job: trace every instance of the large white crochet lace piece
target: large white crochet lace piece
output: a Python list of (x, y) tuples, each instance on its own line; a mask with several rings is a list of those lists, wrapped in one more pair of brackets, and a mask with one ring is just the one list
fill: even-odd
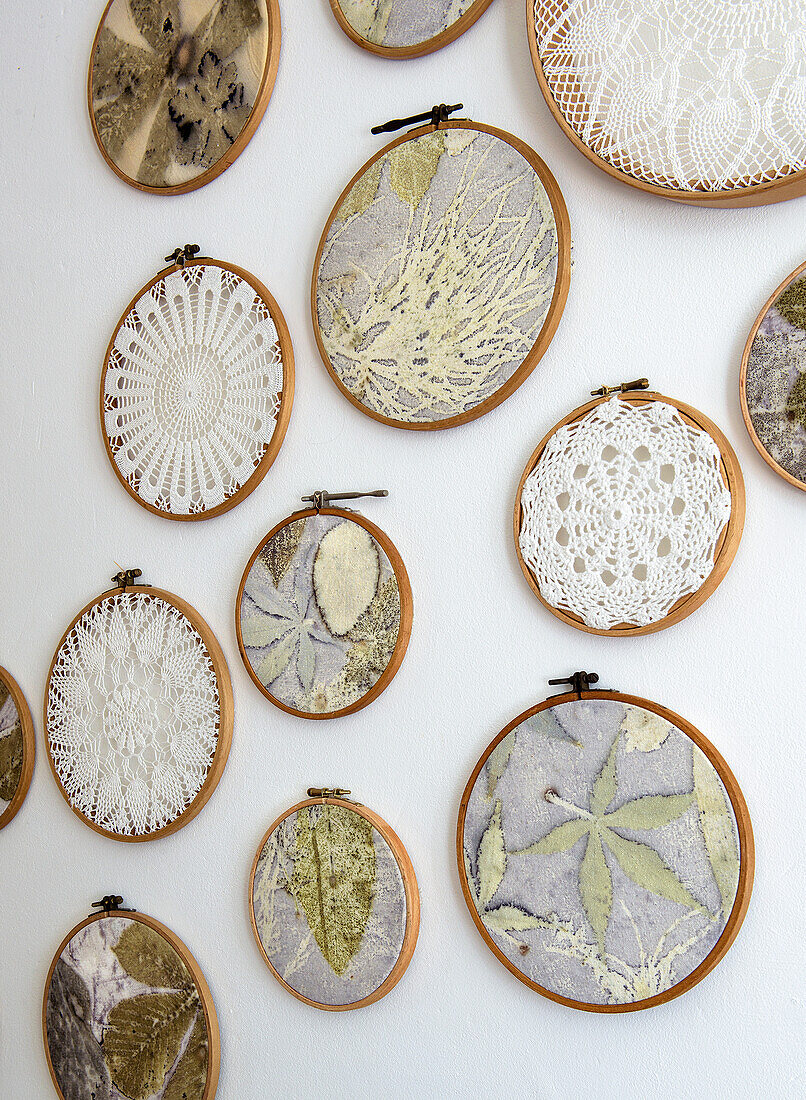
[(673, 406), (656, 400), (638, 407), (614, 397), (553, 434), (522, 489), (521, 555), (537, 582), (541, 595), (552, 606), (577, 616), (590, 628), (608, 630), (618, 625), (645, 626), (663, 620), (678, 600), (699, 590), (712, 571), (719, 539), (731, 515), (731, 495), (722, 473), (720, 451), (711, 435), (686, 423)]
[(652, 185), (689, 191), (719, 192), (777, 179), (806, 168), (806, 4), (798, 0), (535, 0), (534, 11), (539, 58), (551, 93), (568, 124), (592, 151), (617, 169)]
[(142, 592), (110, 595), (89, 609), (74, 625), (58, 651), (50, 679), (47, 703), (47, 732), (53, 764), (70, 804), (102, 829), (126, 836), (142, 835), (168, 826), (190, 806), (205, 782), (218, 745), (219, 699), (217, 679), (206, 644), (185, 615), (166, 601)]
[(255, 472), (274, 434), (283, 385), (283, 366), (277, 330), (267, 306), (248, 282), (220, 266), (198, 263), (159, 279), (135, 304), (118, 330), (107, 366), (104, 395), (105, 427), (115, 463), (124, 479), (142, 500), (163, 512), (179, 515), (200, 513), (221, 505), (238, 491)]

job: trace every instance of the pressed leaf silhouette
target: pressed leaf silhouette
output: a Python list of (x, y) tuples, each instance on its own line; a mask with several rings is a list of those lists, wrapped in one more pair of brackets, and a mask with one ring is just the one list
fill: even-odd
[(314, 561), (312, 579), (317, 605), (325, 625), (335, 637), (343, 637), (355, 626), (360, 617), (370, 606), (377, 591), (381, 568), (377, 545), (368, 531), (352, 521), (345, 521), (329, 529), (321, 538)]
[(518, 854), (538, 854), (542, 855), (555, 854), (569, 849), (590, 831), (590, 820), (582, 818), (569, 820), (558, 826), (536, 843), (523, 850)]
[(585, 912), (597, 938), (600, 954), (604, 957), (605, 949), (605, 937), (611, 913), (613, 896), (611, 874), (605, 858), (599, 829), (595, 827), (590, 830), (588, 841), (579, 874), (579, 888)]
[(64, 1100), (85, 1100), (90, 1095), (96, 1100), (111, 1100), (111, 1083), (101, 1047), (94, 1036), (90, 1024), (92, 1014), (89, 992), (83, 980), (63, 959), (59, 959), (54, 969), (48, 992), (46, 1011), (46, 1035), (53, 1072)]
[(495, 792), (498, 783), (505, 771), (516, 742), (516, 735), (514, 731), (500, 741), (489, 757), (487, 763), (487, 777), (486, 800), (491, 800)]
[(784, 290), (775, 303), (775, 308), (791, 325), (802, 330), (806, 330), (806, 278), (802, 278), (793, 282)]
[(0, 736), (0, 799), (11, 802), (19, 785), (23, 762), (23, 738), (21, 726), (17, 723), (10, 733)]
[(645, 844), (624, 838), (610, 829), (604, 829), (602, 834), (605, 842), (614, 855), (625, 874), (639, 886), (657, 895), (692, 909), (704, 911), (703, 907), (696, 900), (654, 849)]
[(379, 188), (382, 163), (380, 158), (356, 182), (339, 208), (337, 214), (338, 219), (345, 220), (357, 214), (363, 214), (375, 199)]
[(607, 815), (607, 827), (623, 827), (637, 830), (658, 828), (668, 824), (685, 812), (692, 803), (694, 797), (691, 793), (678, 795), (652, 795), (640, 797), (625, 804)]
[(484, 925), (492, 931), (503, 933), (517, 931), (523, 931), (544, 926), (545, 920), (529, 913), (520, 907), (511, 905), (502, 905), (493, 909), (488, 909), (480, 914)]
[(201, 1100), (207, 1081), (209, 1050), (207, 1034), (201, 1013), (199, 1013), (185, 1051), (169, 1081), (162, 1096), (162, 1100)]
[(372, 908), (376, 877), (376, 856), (371, 823), (347, 807), (324, 805), (311, 814), (311, 807), (304, 807), (297, 813), (295, 829), (295, 854), (291, 885), (292, 893), (304, 910), (306, 919), (323, 956), (336, 974), (341, 976), (360, 947)]
[(280, 583), (296, 553), (306, 525), (306, 519), (301, 519), (288, 524), (279, 530), (266, 544), (260, 552), (259, 556), (268, 569), (276, 588)]
[(431, 185), (445, 147), (444, 138), (442, 131), (435, 131), (418, 139), (405, 142), (389, 152), (388, 157), (390, 171), (390, 185), (401, 200), (416, 209)]
[(501, 821), (502, 804), (498, 799), (488, 825), (480, 841), (477, 860), (479, 885), (478, 894), (480, 906), (485, 909), (499, 888), (506, 870), (506, 852)]
[(193, 980), (181, 958), (167, 940), (149, 927), (137, 921), (132, 921), (125, 928), (113, 950), (124, 970), (134, 979), (153, 988), (181, 990), (194, 988)]
[(174, 1065), (190, 1028), (194, 1026), (201, 1005), (198, 996), (194, 990), (188, 991), (142, 994), (121, 1001), (110, 1011), (104, 1035), (104, 1047), (107, 1064), (114, 1084), (130, 1100), (147, 1100), (162, 1089), (168, 1074)]
[(616, 734), (605, 764), (594, 782), (590, 802), (590, 812), (596, 816), (602, 815), (613, 800), (617, 789), (616, 762), (616, 755), (620, 737)]
[(703, 835), (710, 864), (721, 896), (723, 916), (727, 919), (735, 900), (739, 876), (740, 862), (733, 817), (718, 776), (703, 753), (695, 745), (693, 754), (694, 795), (697, 803)]

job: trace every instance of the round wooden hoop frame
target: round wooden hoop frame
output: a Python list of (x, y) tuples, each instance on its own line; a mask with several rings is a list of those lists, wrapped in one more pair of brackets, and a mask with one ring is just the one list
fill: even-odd
[(450, 26), (431, 38), (413, 45), (398, 47), (387, 47), (370, 41), (358, 33), (348, 21), (342, 10), (338, 0), (330, 0), (330, 6), (336, 19), (344, 33), (356, 44), (366, 50), (380, 56), (393, 59), (407, 59), (419, 57), (436, 51), (451, 43), (463, 35), (481, 16), (491, 4), (493, 0), (476, 0), (466, 12)]
[[(260, 542), (248, 561), (239, 586), (235, 610), (235, 627), (239, 651), (247, 672), (259, 691), (271, 702), (286, 713), (309, 720), (326, 720), (346, 716), (361, 710), (372, 702), (385, 690), (400, 668), (410, 640), (413, 620), (413, 598), (408, 574), (400, 554), (387, 535), (377, 526), (359, 513), (344, 509), (326, 507), (319, 510), (312, 508), (293, 513), (276, 525)], [(388, 665), (378, 680), (369, 691), (358, 700), (348, 706), (332, 712), (308, 712), (296, 709), (280, 701), (259, 680), (249, 660), (242, 636), (240, 613), (246, 582), (253, 565), (263, 548), (278, 532), (291, 523), (317, 515), (335, 516), (354, 522), (365, 529), (381, 547), (389, 560), (397, 580), (400, 597), (400, 621), (397, 641)]]
[(644, 405), (656, 400), (674, 406), (686, 423), (702, 430), (712, 437), (721, 454), (721, 471), (732, 501), (730, 518), (717, 543), (712, 571), (698, 591), (680, 598), (662, 619), (644, 626), (620, 624), (608, 629), (599, 629), (588, 626), (575, 614), (553, 606), (542, 595), (536, 579), (523, 558), (520, 547), (520, 536), (522, 517), (521, 498), (525, 482), (536, 466), (548, 442), (560, 428), (578, 420), (610, 397), (601, 397), (580, 406), (557, 423), (544, 437), (529, 459), (518, 486), (514, 509), (513, 530), (517, 559), (528, 584), (545, 608), (562, 621), (589, 634), (612, 637), (624, 637), (650, 634), (681, 622), (706, 601), (725, 577), (738, 549), (745, 521), (746, 501), (744, 481), (737, 457), (727, 438), (715, 424), (701, 412), (686, 404), (655, 392), (638, 391), (619, 394), (619, 399), (634, 405)]
[[(748, 909), (752, 889), (755, 864), (754, 838), (748, 809), (739, 785), (723, 757), (699, 730), (674, 712), (660, 705), (636, 696), (606, 691), (588, 691), (580, 693), (566, 693), (547, 699), (525, 711), (507, 725), (485, 750), (466, 786), (460, 803), (456, 839), (457, 864), (462, 891), (473, 921), (485, 942), (499, 961), (525, 985), (549, 999), (565, 1006), (595, 1013), (623, 1013), (650, 1008), (667, 1002), (685, 993), (712, 971), (725, 955), (735, 940)], [(740, 870), (735, 901), (721, 936), (709, 954), (687, 977), (664, 992), (642, 1000), (618, 1005), (603, 1005), (574, 1000), (552, 991), (531, 980), (512, 963), (496, 945), (477, 913), (467, 881), (464, 866), (464, 827), (468, 804), (477, 778), (493, 750), (506, 736), (534, 714), (565, 703), (593, 699), (602, 699), (624, 703), (642, 708), (660, 716), (686, 734), (705, 755), (716, 770), (727, 792), (736, 818), (740, 847)]]
[(242, 153), (254, 135), (269, 103), (278, 72), (281, 43), (281, 26), (279, 0), (265, 0), (268, 28), (268, 44), (266, 60), (261, 80), (252, 110), (247, 121), (230, 149), (207, 170), (190, 180), (178, 184), (162, 187), (144, 184), (124, 173), (114, 162), (106, 151), (97, 128), (93, 111), (93, 83), (92, 79), (93, 61), (101, 31), (104, 27), (109, 10), (116, 0), (108, 0), (94, 37), (91, 49), (87, 80), (87, 96), (88, 112), (93, 136), (104, 161), (120, 179), (137, 190), (159, 195), (179, 195), (188, 193), (210, 183), (226, 170)]
[[(562, 316), (569, 290), (571, 267), (571, 237), (570, 222), (565, 202), (555, 178), (543, 160), (524, 142), (504, 130), (467, 120), (451, 119), (435, 126), (430, 124), (408, 131), (379, 150), (356, 173), (342, 192), (327, 220), (316, 252), (311, 287), (311, 313), (315, 337), (321, 358), (330, 376), (346, 399), (364, 414), (385, 425), (413, 431), (431, 431), (442, 430), (471, 422), (497, 407), (515, 392), (531, 374), (550, 345)], [(438, 129), (473, 129), (491, 135), (512, 146), (531, 166), (542, 183), (551, 205), (557, 231), (557, 271), (553, 295), (542, 327), (534, 344), (512, 376), (489, 397), (468, 411), (438, 421), (422, 422), (404, 422), (387, 417), (368, 408), (346, 388), (333, 368), (326, 350), (318, 321), (317, 300), (318, 277), (323, 253), (329, 232), (345, 199), (356, 182), (379, 160), (397, 146)]]
[[(259, 485), (275, 461), (284, 441), (291, 415), (295, 389), (295, 365), (293, 348), (289, 329), (278, 303), (260, 280), (241, 267), (206, 257), (201, 257), (181, 265), (173, 264), (161, 271), (136, 293), (118, 320), (105, 353), (100, 382), (99, 404), (101, 432), (106, 453), (116, 477), (126, 491), (139, 505), (155, 515), (178, 522), (198, 522), (224, 514), (247, 498)], [(277, 330), (283, 369), (283, 382), (280, 404), (272, 436), (256, 468), (246, 482), (231, 496), (215, 507), (198, 513), (180, 514), (160, 510), (140, 497), (121, 472), (115, 460), (105, 422), (105, 385), (110, 359), (118, 333), (138, 301), (158, 283), (174, 273), (194, 266), (215, 267), (230, 272), (247, 283), (264, 303)]]
[(201, 811), (215, 790), (223, 773), (230, 750), (234, 720), (234, 702), (230, 676), (225, 656), (210, 627), (192, 606), (174, 594), (146, 585), (133, 585), (126, 588), (126, 594), (143, 594), (161, 600), (177, 609), (188, 621), (200, 636), (208, 652), (216, 678), (219, 696), (218, 742), (209, 771), (198, 793), (186, 810), (166, 826), (139, 835), (123, 835), (99, 826), (71, 803), (56, 769), (51, 750), (48, 722), (48, 703), (52, 673), (60, 651), (68, 635), (79, 620), (95, 606), (108, 598), (122, 594), (119, 588), (109, 590), (94, 598), (76, 615), (59, 641), (49, 668), (44, 695), (44, 727), (48, 761), (59, 791), (74, 814), (93, 831), (108, 838), (125, 843), (142, 843), (173, 834), (193, 820)]
[(34, 726), (31, 712), (21, 688), (17, 682), (5, 668), (0, 667), (0, 682), (7, 688), (16, 708), (20, 722), (23, 744), (23, 757), (20, 778), (12, 799), (0, 815), (0, 830), (9, 824), (19, 811), (27, 795), (33, 775), (36, 747)]
[(64, 1096), (55, 1076), (50, 1055), (47, 1030), (47, 1006), (49, 993), (55, 968), (65, 949), (75, 935), (91, 924), (108, 918), (123, 917), (148, 927), (167, 941), (179, 956), (194, 980), (202, 1004), (208, 1039), (208, 1072), (202, 1100), (212, 1100), (216, 1093), (219, 1078), (221, 1049), (219, 1028), (216, 1010), (210, 989), (196, 960), (184, 943), (168, 928), (155, 919), (135, 911), (114, 910), (93, 914), (74, 927), (63, 940), (54, 957), (49, 970), (45, 986), (42, 1011), (42, 1028), (46, 1059), (51, 1078), (59, 1097), (64, 1100)]
[(685, 204), (709, 207), (740, 208), (776, 203), (801, 196), (806, 193), (806, 169), (773, 180), (720, 192), (692, 191), (662, 187), (642, 180), (616, 168), (586, 145), (568, 122), (557, 104), (544, 73), (540, 58), (534, 16), (534, 0), (526, 0), (526, 13), (527, 33), (531, 57), (539, 86), (551, 114), (571, 143), (592, 163), (613, 179), (645, 192)]
[(806, 262), (798, 267), (783, 280), (764, 304), (751, 329), (745, 345), (741, 361), (739, 386), (742, 417), (753, 445), (770, 468), (787, 482), (800, 490), (806, 491), (806, 482), (800, 481), (782, 467), (766, 449), (757, 434), (751, 418), (747, 398), (747, 371), (752, 347), (761, 325), (769, 311), (786, 288), (806, 271)]
[[(288, 992), (307, 1005), (326, 1011), (347, 1011), (369, 1006), (388, 994), (400, 980), (410, 964), (418, 938), (420, 919), (420, 898), (415, 872), (409, 856), (399, 837), (383, 819), (363, 805), (342, 798), (320, 797), (303, 800), (289, 808), (274, 821), (261, 840), (252, 864), (249, 880), (249, 895), (248, 899), (251, 927), (261, 955), (273, 975)], [(348, 809), (369, 822), (381, 835), (391, 850), (399, 867), (403, 881), (406, 905), (406, 925), (400, 953), (389, 975), (375, 991), (358, 1001), (349, 1004), (333, 1005), (323, 1004), (307, 998), (289, 985), (271, 963), (261, 941), (254, 914), (254, 880), (260, 856), (269, 838), (284, 820), (301, 809), (313, 805), (333, 805)]]

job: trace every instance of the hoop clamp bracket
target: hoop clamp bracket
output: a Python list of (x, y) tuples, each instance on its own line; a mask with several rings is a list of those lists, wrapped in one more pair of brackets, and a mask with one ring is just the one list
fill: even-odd
[(142, 576), (142, 570), (136, 568), (123, 570), (111, 578), (112, 582), (125, 593), (127, 587), (135, 585), (138, 578)]
[(384, 133), (393, 132), (418, 123), (429, 122), (436, 128), (442, 123), (447, 121), (450, 115), (463, 108), (463, 104), (447, 105), (443, 103), (432, 107), (430, 111), (400, 119), (395, 119), (371, 128), (371, 134), (376, 135)]
[(591, 685), (596, 685), (599, 681), (599, 674), (580, 671), (569, 677), (552, 679), (548, 681), (549, 686), (555, 686), (566, 685), (570, 686), (573, 692), (581, 698), (582, 694), (591, 690)]
[(183, 247), (177, 247), (171, 255), (165, 257), (165, 261), (174, 264), (182, 269), (186, 264), (194, 261), (195, 257), (200, 251), (200, 246), (197, 244), (187, 244)]
[(339, 493), (333, 494), (326, 491), (316, 491), (309, 495), (301, 498), (302, 501), (311, 503), (314, 509), (318, 511), (329, 506), (330, 502), (337, 501), (359, 499), (365, 497), (385, 497), (389, 495), (387, 490), (373, 490), (375, 491)]
[(104, 913), (108, 914), (112, 912), (136, 912), (136, 909), (123, 908), (123, 897), (119, 895), (107, 895), (102, 900), (91, 903), (92, 908), (102, 909)]
[(642, 378), (629, 382), (625, 382), (615, 386), (608, 386), (604, 385), (595, 390), (591, 391), (591, 396), (596, 396), (607, 397), (614, 393), (624, 393), (635, 390), (645, 390), (649, 388), (649, 382), (647, 378)]

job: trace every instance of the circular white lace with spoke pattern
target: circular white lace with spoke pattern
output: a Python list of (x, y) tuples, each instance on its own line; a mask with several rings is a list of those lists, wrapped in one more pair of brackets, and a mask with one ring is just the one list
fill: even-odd
[(720, 451), (712, 436), (685, 422), (675, 407), (658, 399), (636, 406), (615, 396), (553, 434), (525, 482), (521, 496), (522, 519), (519, 543), (522, 557), (536, 581), (542, 596), (551, 606), (578, 616), (587, 627), (606, 631), (618, 625), (645, 626), (663, 619), (678, 600), (699, 590), (713, 570), (717, 546), (731, 515), (731, 495), (722, 473)]
[(162, 599), (145, 593), (119, 593), (104, 598), (84, 613), (69, 632), (56, 655), (49, 683), (47, 702), (47, 738), (55, 770), (70, 804), (98, 827), (125, 836), (142, 835), (164, 828), (186, 811), (199, 793), (210, 770), (218, 743), (220, 709), (217, 676), (203, 639), (182, 611)]
[(283, 364), (278, 334), (268, 306), (246, 279), (213, 263), (192, 264), (161, 278), (139, 298), (118, 329), (107, 363), (104, 385), (104, 422), (111, 453), (120, 474), (138, 497), (159, 511), (177, 515), (197, 514), (216, 508), (236, 494), (255, 473), (275, 433), (284, 381)]

